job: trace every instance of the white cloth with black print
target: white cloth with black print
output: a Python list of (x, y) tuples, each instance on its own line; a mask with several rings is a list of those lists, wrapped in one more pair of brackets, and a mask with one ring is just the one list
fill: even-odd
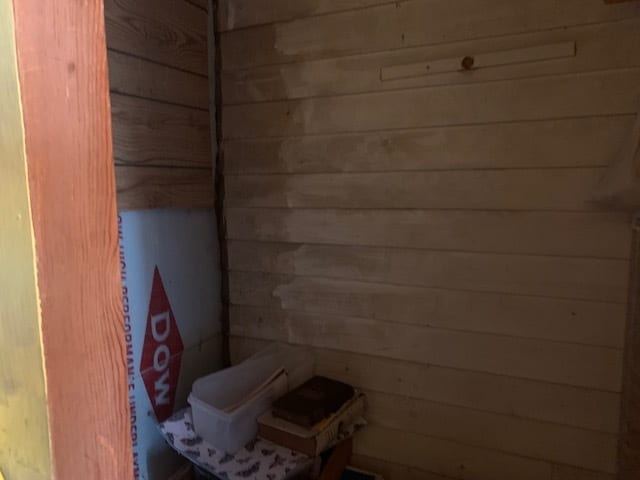
[(171, 447), (195, 464), (222, 480), (285, 480), (305, 470), (312, 464), (312, 460), (304, 455), (262, 439), (255, 439), (235, 454), (229, 454), (213, 447), (196, 434), (194, 430), (190, 409), (188, 408), (177, 413), (160, 425), (160, 430)]

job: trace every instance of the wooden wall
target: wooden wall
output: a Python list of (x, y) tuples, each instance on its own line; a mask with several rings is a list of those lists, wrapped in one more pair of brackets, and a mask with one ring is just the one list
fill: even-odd
[(119, 209), (131, 209), (172, 207), (211, 207), (214, 201), (212, 167), (207, 48), (208, 15), (206, 1), (188, 0), (105, 0), (105, 8), (114, 146)]
[[(313, 346), (321, 372), (352, 383), (368, 392), (370, 427), (356, 439), (356, 463), (384, 471), (390, 479), (541, 480), (612, 480), (616, 470), (623, 336), (630, 240), (630, 216), (604, 211), (591, 202), (591, 192), (631, 127), (640, 92), (640, 3), (606, 4), (600, 0), (474, 0), (338, 1), (222, 0), (220, 8), (225, 189), (232, 355), (238, 360), (272, 339)], [(468, 71), (457, 70), (466, 55), (489, 67)]]

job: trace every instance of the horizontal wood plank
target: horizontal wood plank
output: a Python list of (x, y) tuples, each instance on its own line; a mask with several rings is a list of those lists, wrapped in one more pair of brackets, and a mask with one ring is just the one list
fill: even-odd
[(338, 317), (330, 315), (281, 310), (267, 310), (263, 308), (232, 306), (230, 310), (231, 334), (309, 345), (316, 347), (331, 348), (364, 354), (371, 353), (389, 358), (531, 379), (618, 392), (620, 388), (622, 354), (621, 350), (556, 342), (455, 331), (404, 324), (401, 330), (396, 324), (352, 317)]
[(210, 146), (210, 121), (209, 112), (126, 96), (111, 94), (111, 103), (114, 155), (116, 163), (121, 165), (142, 166), (167, 166), (211, 168), (212, 160)]
[[(339, 351), (331, 349), (313, 349), (318, 373), (355, 385), (359, 388), (427, 400), (440, 403), (518, 417), (612, 433), (618, 433), (619, 394), (490, 374), (466, 370), (454, 369)], [(263, 348), (270, 342), (253, 338), (232, 336), (230, 342), (234, 363), (242, 360)]]
[(123, 210), (131, 210), (165, 208), (211, 208), (214, 204), (213, 178), (211, 169), (189, 169), (173, 168), (116, 166), (116, 181), (118, 200), (118, 209)]
[(551, 480), (616, 480), (617, 476), (614, 474), (594, 471), (566, 465), (554, 464), (553, 463), (552, 468)]
[(225, 69), (238, 68), (379, 51), (536, 31), (617, 20), (640, 15), (640, 8), (636, 3), (606, 6), (601, 0), (565, 0), (560, 4), (552, 0), (526, 1), (514, 9), (511, 2), (500, 0), (462, 0), (454, 4), (446, 0), (411, 0), (364, 9), (300, 19), (294, 21), (228, 32), (222, 35), (223, 54), (222, 59)]
[(389, 394), (367, 392), (367, 417), (374, 425), (456, 441), (469, 445), (481, 446), (528, 457), (600, 471), (615, 473), (616, 469), (617, 439), (616, 435), (579, 429), (462, 408)]
[(250, 26), (287, 21), (298, 18), (366, 7), (388, 3), (393, 3), (388, 0), (298, 0), (294, 1), (286, 0), (224, 0), (219, 2), (218, 9), (218, 27), (220, 31), (233, 30)]
[(226, 206), (233, 207), (375, 209), (463, 209), (486, 210), (536, 210), (561, 211), (602, 210), (592, 199), (592, 192), (605, 173), (604, 168), (585, 168), (581, 169), (449, 171), (277, 175), (226, 175), (225, 180)]
[(144, 98), (207, 110), (209, 106), (209, 89), (207, 77), (196, 75), (118, 52), (110, 50), (108, 54), (110, 90), (114, 93), (126, 94)]
[[(626, 114), (636, 113), (637, 98), (640, 94), (640, 69), (632, 69), (553, 77), (545, 77), (467, 85), (456, 85), (343, 96), (242, 105), (229, 105), (223, 108), (223, 138), (231, 139), (318, 134), (472, 124)], [(609, 95), (601, 95), (606, 90)]]
[(452, 477), (447, 477), (415, 468), (389, 462), (364, 455), (353, 454), (351, 464), (357, 468), (376, 473), (383, 476), (384, 480), (452, 480)]
[(407, 248), (496, 252), (620, 258), (628, 258), (630, 250), (631, 218), (628, 214), (591, 213), (519, 212), (392, 210), (350, 210), (227, 208), (226, 213), (228, 238), (236, 240), (375, 246)]
[[(492, 450), (482, 450), (456, 443), (404, 432), (383, 427), (371, 426), (356, 437), (354, 448), (356, 457), (362, 455), (370, 456), (394, 464), (401, 464), (412, 469), (418, 469), (438, 472), (454, 478), (469, 480), (484, 480), (488, 478), (500, 480), (517, 479), (586, 480), (613, 480), (615, 475), (570, 466), (509, 456)], [(524, 461), (531, 462), (526, 465), (520, 463)], [(429, 455), (425, 455), (425, 451), (429, 451)]]
[(619, 348), (623, 346), (625, 318), (625, 305), (617, 304), (511, 295), (443, 290), (311, 277), (230, 271), (229, 276), (229, 294), (231, 304), (275, 309), (280, 308), (289, 310), (368, 319), (466, 331), (481, 332)]
[(513, 48), (469, 55), (434, 60), (400, 64), (381, 68), (380, 73), (381, 81), (385, 82), (408, 78), (422, 77), (426, 75), (435, 75), (445, 73), (482, 70), (510, 65), (519, 65), (562, 58), (573, 58), (576, 54), (576, 44), (574, 40), (565, 42), (547, 43), (541, 45), (521, 48)]
[(206, 11), (208, 11), (209, 5), (209, 0), (184, 0), (187, 1), (187, 2), (197, 6)]
[(207, 48), (207, 15), (203, 10), (185, 1), (167, 0), (105, 0), (104, 7), (108, 48), (128, 53), (169, 66), (175, 67), (206, 76), (208, 71)]
[(525, 122), (364, 133), (231, 141), (224, 142), (225, 170), (226, 174), (255, 173), (311, 173), (396, 171), (501, 168), (587, 167), (610, 165), (633, 124), (633, 115), (553, 120), (541, 122)]
[(365, 247), (332, 246), (230, 241), (228, 245), (229, 270), (250, 271), (315, 276), (383, 283), (489, 292), (495, 292), (624, 303), (626, 298), (628, 264), (627, 260), (573, 258), (411, 250)]
[(512, 480), (516, 478), (520, 480), (538, 480), (550, 478), (552, 467), (549, 462), (517, 456), (489, 449), (474, 447), (452, 441), (371, 425), (357, 435), (354, 445), (354, 454), (365, 455), (423, 470), (464, 480)]
[[(369, 54), (247, 69), (226, 71), (221, 76), (224, 103), (230, 104), (291, 98), (299, 98), (368, 92), (425, 86), (472, 83), (630, 67), (640, 65), (640, 59), (634, 46), (640, 43), (640, 21), (637, 17), (617, 22), (481, 39), (422, 47), (397, 49)], [(438, 62), (442, 59), (454, 57), (474, 56), (518, 48), (531, 48), (554, 42), (575, 42), (577, 48), (575, 56), (562, 60), (540, 61), (475, 69), (471, 71), (459, 71), (386, 81), (381, 81), (381, 71), (416, 62)]]

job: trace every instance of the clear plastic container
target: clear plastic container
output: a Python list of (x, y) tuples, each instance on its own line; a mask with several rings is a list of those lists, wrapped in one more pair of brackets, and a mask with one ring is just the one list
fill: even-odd
[[(229, 453), (234, 453), (255, 437), (257, 433), (257, 418), (271, 407), (274, 401), (288, 391), (297, 387), (313, 376), (314, 368), (313, 354), (309, 350), (281, 344), (272, 344), (240, 364), (198, 379), (194, 383), (188, 400), (191, 406), (195, 431), (210, 444)], [(225, 412), (225, 409), (246, 399), (254, 390), (271, 377), (276, 370), (283, 367), (287, 374), (280, 377), (240, 406), (231, 412)]]

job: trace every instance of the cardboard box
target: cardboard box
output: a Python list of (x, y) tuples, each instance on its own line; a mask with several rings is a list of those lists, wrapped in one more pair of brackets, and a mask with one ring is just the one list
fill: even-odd
[(222, 361), (222, 342), (220, 334), (220, 312), (221, 308), (219, 254), (214, 212), (210, 210), (150, 210), (126, 212), (119, 214), (120, 255), (125, 319), (125, 338), (127, 350), (128, 382), (133, 448), (133, 467), (136, 479), (149, 480), (164, 480), (184, 462), (166, 444), (156, 424), (187, 405), (186, 399), (196, 378), (220, 369)]

